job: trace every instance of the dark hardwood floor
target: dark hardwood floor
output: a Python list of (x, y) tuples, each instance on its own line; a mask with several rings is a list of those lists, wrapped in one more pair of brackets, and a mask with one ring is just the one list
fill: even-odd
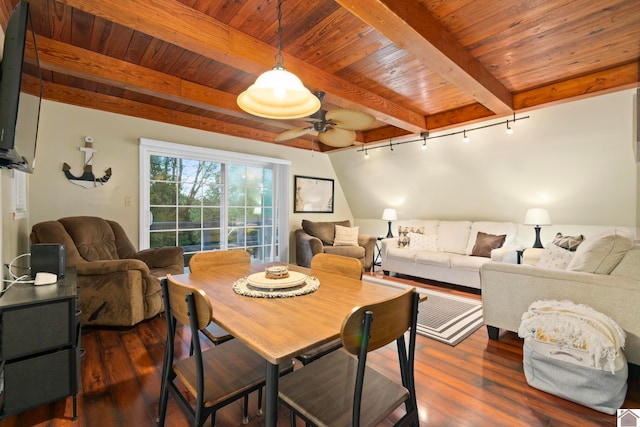
[[(505, 426), (616, 426), (616, 417), (595, 411), (534, 389), (527, 384), (522, 369), (522, 341), (512, 332), (502, 332), (499, 341), (490, 341), (484, 326), (455, 347), (418, 336), (415, 371), (421, 426), (485, 426), (490, 427)], [(78, 420), (71, 421), (72, 408), (70, 399), (43, 406), (2, 421), (2, 427), (61, 426), (112, 427), (155, 427), (165, 335), (165, 319), (159, 316), (127, 330), (84, 330), (81, 345), (87, 350), (82, 362), (82, 392), (78, 397)], [(388, 347), (370, 355), (370, 361), (379, 369), (392, 375), (396, 370), (395, 347)], [(241, 426), (241, 403), (237, 402), (218, 412), (216, 426)], [(637, 368), (630, 378), (625, 408), (640, 408), (640, 382)], [(171, 398), (167, 426), (188, 426), (188, 420)], [(253, 395), (250, 402), (250, 426), (264, 426), (263, 417), (255, 415), (257, 397)], [(288, 426), (288, 411), (281, 409), (278, 426)], [(182, 351), (186, 354), (188, 350), (187, 340), (189, 332), (183, 334)], [(481, 298), (458, 290), (434, 287), (440, 290)], [(390, 425), (402, 413), (398, 410), (384, 425)]]

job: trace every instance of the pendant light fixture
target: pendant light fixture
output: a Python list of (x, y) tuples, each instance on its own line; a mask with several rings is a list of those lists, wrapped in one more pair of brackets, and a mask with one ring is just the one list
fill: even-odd
[(282, 27), (281, 23), (282, 13), (282, 0), (278, 0), (277, 6), (278, 10), (277, 21), (278, 19), (277, 47), (278, 51), (275, 57), (276, 64), (274, 68), (260, 75), (253, 84), (238, 96), (237, 103), (241, 109), (252, 115), (266, 118), (287, 120), (305, 117), (315, 113), (321, 106), (320, 100), (308, 90), (304, 86), (299, 78), (285, 69), (283, 65), (284, 61), (281, 48), (282, 38)]

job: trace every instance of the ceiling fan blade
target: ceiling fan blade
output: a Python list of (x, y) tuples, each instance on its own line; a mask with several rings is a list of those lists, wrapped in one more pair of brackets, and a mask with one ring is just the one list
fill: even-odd
[(356, 135), (355, 131), (334, 127), (326, 131), (318, 134), (318, 140), (326, 145), (333, 147), (346, 147), (350, 145), (355, 141)]
[(360, 111), (344, 109), (335, 109), (327, 112), (325, 116), (327, 120), (331, 120), (340, 128), (352, 130), (359, 130), (364, 129), (371, 125), (376, 121), (375, 117), (370, 114)]
[(287, 130), (277, 135), (274, 139), (275, 142), (282, 142), (287, 140), (294, 139), (300, 137), (309, 133), (313, 130), (313, 127), (301, 127)]

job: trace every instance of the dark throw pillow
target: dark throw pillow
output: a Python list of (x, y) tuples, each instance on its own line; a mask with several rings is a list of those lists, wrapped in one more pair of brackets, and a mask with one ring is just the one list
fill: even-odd
[(487, 257), (490, 258), (492, 250), (502, 247), (506, 238), (506, 235), (495, 235), (489, 234), (482, 232), (477, 233), (476, 241), (471, 254), (473, 256)]
[(574, 252), (580, 244), (584, 241), (584, 235), (572, 236), (563, 236), (559, 231), (555, 237), (552, 243), (564, 249)]

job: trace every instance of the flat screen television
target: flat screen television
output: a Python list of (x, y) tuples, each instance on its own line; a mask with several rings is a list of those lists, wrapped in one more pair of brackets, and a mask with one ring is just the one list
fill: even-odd
[[(25, 46), (27, 39), (31, 40), (35, 49), (35, 36), (31, 23), (28, 3), (20, 1), (10, 16), (5, 33), (3, 56), (0, 65), (0, 167), (16, 169), (29, 173), (34, 173), (36, 148), (42, 91), (42, 81), (36, 47), (35, 64), (25, 64)], [(33, 84), (28, 85), (31, 93), (26, 93), (23, 81), (25, 70), (29, 70), (36, 75), (29, 78), (36, 80), (35, 89)]]

